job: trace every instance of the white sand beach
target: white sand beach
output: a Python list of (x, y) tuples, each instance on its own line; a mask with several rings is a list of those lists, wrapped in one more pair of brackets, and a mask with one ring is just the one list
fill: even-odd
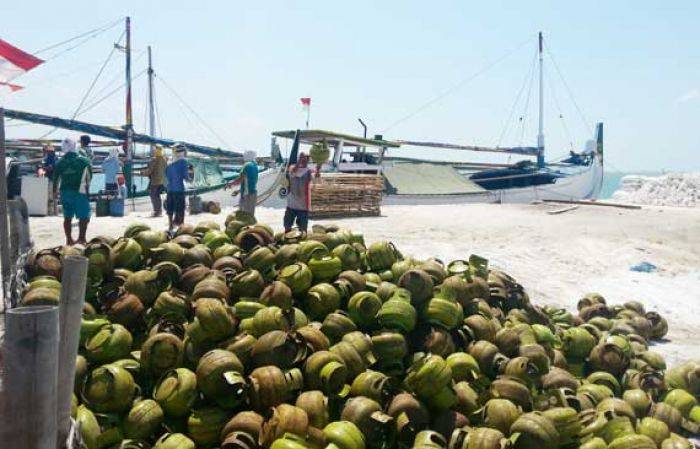
[[(700, 359), (700, 334), (697, 330), (700, 312), (700, 208), (645, 207), (639, 210), (586, 206), (558, 215), (548, 215), (547, 210), (560, 209), (562, 205), (506, 205), (466, 204), (430, 206), (384, 206), (380, 217), (317, 221), (321, 223), (334, 222), (363, 233), (368, 242), (384, 239), (392, 240), (404, 254), (422, 258), (434, 256), (446, 261), (468, 257), (472, 252), (487, 257), (492, 265), (504, 269), (524, 285), (535, 303), (555, 305), (573, 310), (579, 298), (587, 292), (596, 291), (604, 295), (611, 304), (634, 299), (642, 301), (649, 310), (656, 310), (668, 318), (670, 330), (667, 341), (653, 348), (665, 356), (670, 365), (691, 358)], [(155, 228), (166, 227), (166, 218), (149, 218), (147, 212), (136, 212), (124, 218), (101, 217), (92, 219), (87, 238), (101, 234), (118, 236), (131, 221), (143, 221)], [(63, 241), (60, 217), (31, 218), (31, 234), (38, 248), (60, 245)], [(283, 209), (260, 208), (257, 215), (259, 220), (281, 228)], [(230, 208), (225, 208), (220, 215), (203, 214), (186, 218), (191, 222), (214, 220), (222, 223)], [(646, 261), (659, 268), (649, 273), (631, 271), (630, 266)]]

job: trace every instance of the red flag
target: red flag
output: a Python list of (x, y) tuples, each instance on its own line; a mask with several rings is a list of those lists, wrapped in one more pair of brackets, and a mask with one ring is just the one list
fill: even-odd
[(9, 89), (10, 92), (14, 92), (23, 89), (23, 87), (18, 85), (13, 84), (0, 81), (0, 88), (4, 88)]
[(13, 92), (22, 88), (9, 82), (15, 78), (34, 68), (44, 62), (44, 61), (13, 46), (0, 38), (0, 85), (8, 88)]
[(309, 97), (305, 97), (300, 99), (303, 106), (306, 107), (310, 107), (311, 102), (311, 98)]

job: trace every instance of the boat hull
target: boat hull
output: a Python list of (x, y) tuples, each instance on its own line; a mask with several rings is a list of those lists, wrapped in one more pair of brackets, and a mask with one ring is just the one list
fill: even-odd
[(445, 195), (411, 195), (389, 194), (384, 197), (383, 204), (443, 204), (466, 203), (529, 203), (534, 201), (551, 200), (569, 200), (596, 199), (600, 193), (603, 177), (603, 165), (602, 158), (598, 153), (588, 166), (582, 166), (580, 171), (558, 178), (554, 183), (524, 187), (519, 187), (489, 190), (463, 194)]

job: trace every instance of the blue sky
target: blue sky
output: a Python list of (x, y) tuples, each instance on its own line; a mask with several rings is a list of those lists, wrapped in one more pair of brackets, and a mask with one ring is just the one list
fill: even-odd
[[(153, 45), (156, 73), (197, 111), (222, 139), (202, 127), (160, 81), (156, 85), (163, 135), (203, 143), (269, 151), (270, 131), (304, 126), (299, 97), (312, 96), (311, 126), (361, 134), (358, 116), (368, 122), (370, 134), (383, 132), (387, 138), (442, 141), (485, 145), (534, 144), (536, 133), (536, 96), (532, 90), (528, 112), (525, 106), (538, 29), (544, 32), (548, 46), (590, 127), (598, 120), (606, 123), (606, 158), (610, 169), (635, 170), (700, 170), (700, 134), (700, 50), (697, 25), (700, 3), (691, 1), (657, 2), (454, 1), (261, 1), (63, 1), (2, 2), (0, 37), (26, 50), (35, 51), (124, 16), (133, 17), (134, 76), (145, 68), (144, 47)], [(116, 27), (17, 80), (26, 90), (0, 98), (6, 107), (70, 117), (122, 30)], [(572, 140), (578, 149), (590, 135), (550, 59), (545, 59), (547, 152), (552, 158), (567, 152)], [(117, 125), (123, 123), (123, 97), (117, 94), (79, 117), (97, 123)], [(145, 129), (145, 76), (134, 80), (134, 114), (137, 130)], [(120, 55), (109, 63), (94, 90), (108, 92), (110, 78), (119, 86), (124, 63)], [(37, 128), (9, 126), (9, 137), (41, 135)], [(396, 122), (450, 89), (452, 93), (392, 127)], [(407, 153), (446, 159), (467, 156), (424, 151)], [(510, 127), (502, 133), (520, 88), (523, 92)], [(471, 76), (510, 52), (509, 56), (478, 77)], [(87, 104), (100, 97), (94, 94)]]

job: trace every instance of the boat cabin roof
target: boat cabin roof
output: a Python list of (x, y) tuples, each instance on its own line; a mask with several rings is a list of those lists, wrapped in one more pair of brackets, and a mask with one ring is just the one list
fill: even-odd
[[(373, 139), (341, 133), (323, 130), (300, 130), (300, 143), (311, 144), (325, 140), (331, 146), (337, 146), (342, 140), (344, 147), (355, 147), (359, 146), (370, 147), (378, 147), (397, 148), (402, 145), (396, 142), (378, 139)], [(296, 130), (288, 130), (286, 131), (276, 131), (272, 133), (273, 136), (290, 139), (294, 139)]]

